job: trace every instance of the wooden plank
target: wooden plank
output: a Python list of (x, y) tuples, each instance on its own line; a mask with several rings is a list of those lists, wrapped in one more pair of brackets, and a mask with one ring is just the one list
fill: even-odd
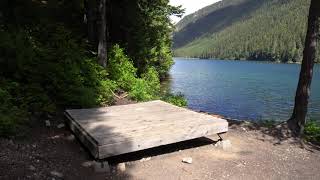
[(96, 158), (102, 158), (145, 149), (162, 145), (183, 141), (217, 133), (228, 132), (228, 124), (226, 120), (199, 113), (183, 108), (177, 107), (162, 101), (152, 101), (143, 103), (92, 109), (68, 110), (65, 112), (69, 117), (70, 125), (75, 133), (79, 138), (88, 148)]
[(123, 129), (119, 130), (115, 129), (114, 131), (103, 132), (93, 133), (92, 135), (97, 139), (99, 139), (101, 137), (106, 137), (106, 136), (110, 137), (117, 136), (117, 134), (121, 134), (121, 133), (126, 135), (126, 137), (130, 136), (135, 135), (141, 132), (145, 135), (149, 135), (149, 132), (153, 133), (154, 131), (158, 131), (162, 132), (170, 130), (173, 134), (174, 130), (181, 129), (184, 127), (186, 128), (190, 126), (204, 126), (202, 125), (209, 126), (216, 126), (223, 125), (224, 122), (206, 123), (195, 123), (189, 122), (191, 123), (179, 123), (181, 124), (173, 123), (161, 123), (163, 124), (158, 123), (154, 125), (147, 125), (139, 127), (139, 126), (128, 129)]
[[(156, 130), (138, 131), (135, 133), (129, 134), (125, 134), (125, 136), (121, 136), (121, 134), (108, 136), (108, 138), (104, 138), (107, 136), (99, 136), (94, 138), (98, 141), (99, 146), (100, 145), (106, 145), (124, 142), (130, 140), (130, 141), (134, 141), (138, 139), (144, 139), (146, 138), (151, 139), (155, 137), (162, 136), (170, 135), (174, 138), (176, 137), (176, 134), (180, 134), (182, 133), (189, 132), (197, 132), (201, 134), (203, 130), (204, 131), (208, 131), (209, 134), (213, 130), (215, 134), (216, 129), (220, 130), (224, 130), (227, 125), (226, 123), (218, 123), (220, 124), (208, 125), (186, 125), (179, 128), (172, 127), (166, 126), (168, 127), (163, 127)], [(175, 134), (174, 136), (171, 135)], [(227, 131), (222, 131), (225, 132)]]
[[(184, 124), (189, 124), (189, 125), (193, 124), (197, 125), (204, 124), (210, 124), (220, 122), (224, 122), (224, 121), (217, 118), (208, 117), (211, 118), (210, 120), (206, 119), (202, 119), (198, 117), (198, 120), (191, 121), (189, 120), (176, 121), (175, 119), (177, 119), (183, 117), (181, 113), (176, 115), (172, 115), (170, 118), (170, 115), (165, 116), (159, 120), (158, 119), (157, 117), (150, 117), (148, 118), (153, 118), (156, 120), (149, 120), (145, 118), (142, 119), (144, 120), (130, 120), (130, 122), (124, 124), (123, 122), (117, 123), (110, 123), (110, 124), (102, 122), (97, 123), (93, 123), (90, 125), (84, 125), (88, 132), (94, 136), (98, 136), (110, 134), (115, 133), (121, 133), (130, 132), (134, 130), (136, 131), (138, 130), (156, 128), (160, 126), (176, 126), (180, 127), (186, 125)], [(104, 132), (104, 129), (109, 129), (112, 128), (112, 131)], [(99, 127), (99, 131), (95, 131), (98, 129)]]
[(191, 130), (176, 134), (173, 136), (172, 134), (162, 135), (146, 139), (145, 137), (138, 139), (112, 144), (109, 145), (99, 146), (99, 158), (102, 159), (108, 157), (122, 154), (141, 150), (153, 147), (158, 147), (158, 146), (170, 144), (193, 139), (201, 137), (215, 134), (228, 131), (227, 124), (223, 127), (203, 127), (199, 130)]
[(95, 158), (99, 158), (99, 154), (98, 145), (97, 141), (86, 132), (71, 116), (67, 113), (65, 113), (66, 118), (67, 116), (67, 121), (66, 121), (69, 126), (71, 130), (78, 138), (87, 148)]

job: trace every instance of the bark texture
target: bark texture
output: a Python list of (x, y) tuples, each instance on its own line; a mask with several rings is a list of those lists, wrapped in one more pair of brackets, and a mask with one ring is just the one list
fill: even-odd
[(295, 134), (293, 135), (299, 136), (303, 134), (304, 127), (306, 122), (306, 117), (307, 113), (310, 94), (310, 88), (312, 80), (314, 63), (315, 62), (316, 52), (317, 40), (319, 36), (320, 12), (320, 0), (311, 0), (311, 3), (309, 11), (308, 24), (307, 32), (305, 42), (305, 46), (303, 54), (303, 58), (301, 68), (298, 85), (296, 92), (294, 109), (291, 117), (288, 121), (288, 126), (290, 130)]
[(107, 24), (106, 17), (106, 0), (100, 0), (99, 5), (100, 25), (99, 23), (99, 36), (98, 53), (98, 62), (101, 66), (106, 67), (107, 63), (107, 48), (106, 31), (106, 22)]
[(90, 43), (96, 47), (97, 43), (97, 34), (96, 36), (97, 29), (96, 24), (97, 26), (97, 16), (96, 5), (97, 5), (95, 0), (86, 0), (85, 3), (86, 9), (87, 23), (87, 27), (88, 39)]

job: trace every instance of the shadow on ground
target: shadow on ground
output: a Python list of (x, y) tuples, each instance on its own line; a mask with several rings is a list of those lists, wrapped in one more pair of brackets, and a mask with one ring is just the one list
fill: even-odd
[(257, 136), (256, 138), (262, 141), (268, 141), (274, 145), (280, 145), (284, 143), (299, 145), (300, 147), (312, 152), (315, 150), (319, 151), (320, 150), (320, 146), (318, 145), (307, 142), (304, 139), (292, 137), (290, 131), (289, 131), (286, 123), (280, 123), (272, 125), (268, 125), (251, 122), (243, 121), (232, 120), (228, 120), (230, 128), (244, 130), (252, 131), (256, 131), (260, 132), (261, 135)]
[(134, 161), (139, 160), (143, 158), (156, 156), (171, 153), (176, 152), (180, 150), (184, 150), (199, 147), (208, 145), (213, 144), (215, 144), (217, 141), (212, 140), (208, 138), (203, 137), (201, 138), (194, 139), (192, 140), (184, 141), (167, 145), (165, 145), (148, 149), (124, 154), (105, 159), (106, 160), (110, 163), (113, 164), (131, 161)]

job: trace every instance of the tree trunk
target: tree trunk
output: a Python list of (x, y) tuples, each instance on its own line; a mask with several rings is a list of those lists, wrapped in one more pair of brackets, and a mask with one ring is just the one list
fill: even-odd
[(89, 43), (90, 43), (96, 47), (97, 43), (96, 30), (96, 23), (97, 17), (96, 8), (96, 4), (95, 0), (86, 0), (85, 3), (86, 8), (87, 24), (87, 30)]
[(107, 55), (107, 49), (106, 32), (106, 0), (100, 0), (99, 7), (100, 23), (99, 32), (99, 36), (98, 53), (98, 62), (101, 66), (106, 67)]
[(308, 109), (308, 105), (310, 94), (310, 88), (312, 80), (313, 72), (313, 68), (315, 60), (316, 51), (317, 39), (319, 35), (320, 13), (320, 0), (312, 0), (310, 5), (308, 21), (308, 26), (307, 33), (305, 41), (305, 47), (303, 53), (303, 57), (300, 74), (298, 86), (296, 92), (295, 100), (295, 104), (292, 116), (288, 121), (288, 126), (291, 131), (297, 136), (302, 136), (303, 132), (306, 121), (306, 117)]

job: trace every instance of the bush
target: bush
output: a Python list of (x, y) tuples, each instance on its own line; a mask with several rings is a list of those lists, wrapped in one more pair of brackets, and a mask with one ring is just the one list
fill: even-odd
[[(22, 109), (14, 104), (14, 99), (12, 96), (6, 89), (0, 88), (0, 137), (3, 136), (9, 136), (13, 134), (15, 132), (20, 129), (20, 128), (25, 122), (25, 118), (26, 120), (27, 113), (25, 109)], [(3, 85), (3, 83), (0, 84)]]
[(130, 91), (132, 87), (136, 80), (136, 73), (137, 71), (133, 64), (133, 63), (125, 54), (123, 50), (118, 46), (120, 45), (114, 45), (111, 49), (109, 53), (109, 56), (107, 68), (109, 73), (109, 78), (117, 82), (117, 85), (121, 88), (126, 91)]
[(140, 79), (136, 79), (135, 83), (133, 85), (129, 94), (132, 99), (139, 101), (149, 101), (147, 100), (157, 99), (160, 92), (160, 82), (159, 77), (157, 71), (153, 68), (149, 68), (146, 73), (142, 74)]
[(305, 127), (304, 131), (304, 135), (307, 141), (309, 141), (315, 143), (320, 144), (320, 123), (319, 121), (311, 120), (309, 121), (308, 121)]
[(267, 128), (273, 128), (277, 123), (277, 121), (275, 120), (262, 120), (262, 117), (260, 121), (257, 121), (259, 125)]
[(166, 94), (161, 98), (162, 100), (177, 106), (182, 107), (187, 107), (187, 101), (184, 96), (184, 95), (180, 93), (176, 94), (166, 93), (168, 94)]
[(39, 116), (57, 112), (58, 109), (71, 108), (88, 108), (101, 105), (109, 104), (113, 101), (113, 97), (112, 93), (117, 87), (115, 82), (108, 79), (108, 74), (106, 70), (96, 63), (96, 59), (88, 57), (84, 51), (84, 47), (74, 39), (67, 30), (58, 25), (47, 29), (41, 35), (39, 39), (36, 31), (32, 32), (25, 31), (15, 32), (0, 30), (0, 51), (1, 55), (0, 62), (0, 72), (1, 102), (0, 113), (0, 136), (12, 135), (25, 120), (30, 115), (38, 114)]

